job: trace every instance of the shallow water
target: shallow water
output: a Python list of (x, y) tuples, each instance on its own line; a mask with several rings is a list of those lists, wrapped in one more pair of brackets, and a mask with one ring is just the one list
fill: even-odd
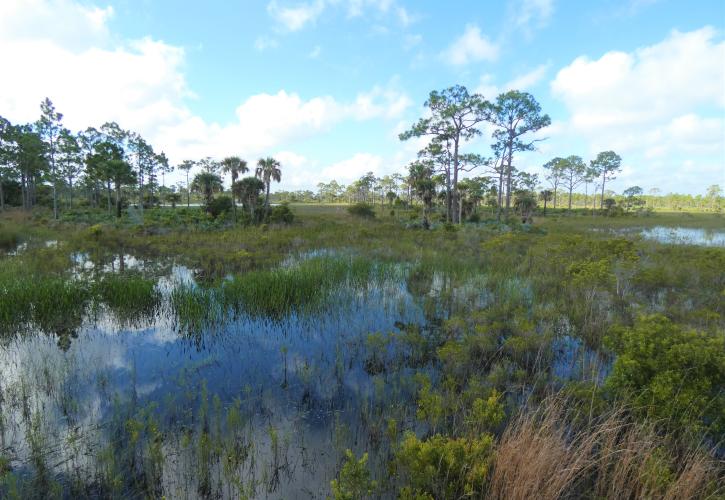
[[(35, 474), (31, 465), (36, 455), (41, 452), (53, 478), (66, 484), (74, 474), (93, 479), (103, 467), (97, 457), (110, 448), (118, 455), (124, 448), (113, 440), (130, 420), (147, 413), (153, 416), (164, 436), (164, 491), (195, 497), (198, 486), (192, 476), (195, 460), (183, 442), (184, 431), (200, 432), (206, 426), (224, 427), (230, 408), (237, 407), (244, 422), (245, 442), (253, 443), (254, 464), (242, 475), (248, 484), (256, 484), (255, 495), (286, 499), (304, 490), (307, 496), (325, 498), (345, 448), (370, 448), (368, 429), (374, 405), (393, 402), (414, 409), (414, 393), (400, 383), (401, 370), (394, 377), (384, 374), (372, 375), (365, 370), (365, 340), (369, 332), (394, 332), (401, 323), (425, 323), (423, 309), (400, 280), (385, 280), (360, 287), (337, 288), (323, 311), (313, 314), (293, 313), (279, 320), (242, 315), (217, 326), (189, 334), (178, 331), (168, 300), (164, 300), (158, 314), (131, 328), (116, 320), (109, 310), (89, 318), (69, 339), (38, 332), (20, 336), (0, 346), (0, 450), (17, 473)], [(73, 254), (74, 276), (90, 271), (117, 272), (121, 269), (142, 271), (149, 266), (142, 260), (125, 254), (102, 266), (92, 263), (85, 254)], [(166, 299), (175, 286), (193, 283), (193, 272), (181, 266), (174, 266), (156, 285)], [(231, 491), (221, 495), (235, 497)]]
[(621, 234), (637, 234), (645, 239), (667, 244), (692, 245), (704, 246), (725, 247), (725, 230), (719, 230), (684, 227), (678, 227), (657, 226), (649, 228), (629, 228), (616, 231)]

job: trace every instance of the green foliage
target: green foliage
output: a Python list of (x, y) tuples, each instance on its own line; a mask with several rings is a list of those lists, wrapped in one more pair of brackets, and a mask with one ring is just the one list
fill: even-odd
[(375, 218), (375, 212), (374, 207), (369, 204), (365, 203), (357, 203), (347, 207), (347, 211), (352, 215), (359, 217), (366, 218)]
[(152, 317), (155, 313), (160, 301), (160, 294), (156, 288), (155, 280), (145, 278), (135, 275), (108, 274), (100, 278), (95, 284), (94, 291), (97, 298), (112, 310), (120, 321), (126, 323), (134, 323), (144, 318)]
[(377, 482), (370, 479), (370, 472), (367, 467), (368, 454), (364, 453), (360, 459), (356, 459), (352, 451), (348, 449), (345, 453), (346, 460), (341, 469), (339, 474), (339, 478), (331, 480), (331, 487), (333, 494), (334, 500), (356, 500), (365, 498), (373, 494), (377, 487)]
[(269, 222), (277, 224), (291, 224), (294, 220), (294, 213), (289, 207), (288, 203), (285, 203), (272, 207), (269, 217)]
[(660, 420), (663, 425), (671, 430), (684, 429), (708, 429), (718, 436), (725, 430), (725, 341), (725, 334), (721, 331), (711, 333), (696, 331), (673, 323), (661, 314), (639, 317), (632, 327), (615, 327), (606, 340), (611, 349), (618, 355), (611, 374), (607, 379), (606, 386), (617, 395), (625, 395), (632, 401), (634, 410), (643, 416)]
[(405, 485), (401, 494), (401, 498), (428, 498), (424, 495), (437, 499), (457, 499), (463, 497), (476, 497), (482, 495), (493, 457), (493, 437), (487, 433), (475, 438), (453, 438), (436, 434), (426, 440), (420, 440), (413, 432), (407, 432), (396, 454), (396, 461)]
[(207, 210), (212, 217), (216, 218), (224, 214), (231, 213), (233, 206), (233, 202), (231, 198), (227, 196), (219, 196), (210, 200), (207, 205)]

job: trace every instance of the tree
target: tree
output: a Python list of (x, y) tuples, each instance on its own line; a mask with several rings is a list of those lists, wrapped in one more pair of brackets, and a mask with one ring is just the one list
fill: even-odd
[(74, 180), (79, 176), (83, 169), (83, 158), (81, 146), (77, 137), (71, 133), (68, 129), (63, 128), (60, 133), (58, 141), (58, 164), (61, 175), (68, 184), (69, 191), (68, 206), (72, 210), (73, 202), (73, 196)]
[(409, 177), (413, 191), (420, 198), (424, 205), (423, 216), (423, 225), (427, 230), (430, 226), (429, 221), (429, 214), (432, 207), (432, 202), (435, 195), (435, 183), (432, 178), (433, 169), (430, 163), (420, 162), (415, 162), (409, 166)]
[(641, 187), (637, 186), (633, 186), (622, 191), (625, 198), (624, 202), (626, 210), (630, 210), (639, 206), (644, 205), (644, 201), (641, 197), (644, 191)]
[(459, 223), (459, 206), (458, 183), (459, 175), (463, 166), (460, 149), (463, 144), (482, 134), (477, 126), (488, 118), (491, 104), (479, 94), (470, 94), (465, 86), (457, 85), (444, 90), (431, 92), (425, 106), (429, 108), (431, 116), (427, 118), (422, 118), (407, 131), (400, 134), (399, 139), (404, 141), (414, 137), (431, 136), (445, 163), (450, 166), (446, 171), (446, 177), (448, 197), (450, 204), (447, 208), (448, 219), (455, 223)]
[[(231, 184), (232, 190), (240, 174), (248, 172), (247, 162), (236, 156), (230, 156), (223, 159), (221, 163), (223, 172), (231, 174)], [(237, 210), (235, 198), (233, 194), (232, 198), (234, 215), (236, 221)]]
[[(124, 185), (129, 185), (133, 184), (137, 181), (137, 177), (130, 164), (125, 159), (124, 151), (118, 145), (108, 141), (104, 141), (96, 144), (94, 148), (94, 153), (88, 158), (87, 162), (96, 175), (105, 180), (109, 188), (110, 193), (110, 185), (113, 184), (115, 193), (116, 216), (120, 219), (122, 205), (121, 190)], [(110, 194), (109, 195), (109, 209), (110, 207)]]
[(710, 208), (714, 211), (716, 206), (719, 205), (719, 201), (722, 194), (722, 189), (718, 184), (713, 184), (708, 187), (706, 196), (710, 201)]
[(552, 200), (553, 196), (553, 192), (550, 190), (544, 190), (539, 193), (539, 199), (544, 202), (544, 204), (543, 215), (546, 216), (547, 202)]
[(587, 174), (587, 166), (580, 156), (573, 155), (566, 158), (563, 163), (562, 168), (563, 185), (568, 191), (568, 210), (571, 211), (572, 205), (572, 198), (573, 190), (583, 182)]
[(47, 171), (48, 165), (46, 151), (47, 146), (38, 133), (29, 125), (15, 126), (12, 131), (17, 147), (17, 152), (16, 163), (20, 173), (23, 198), (23, 206), (27, 211), (35, 204), (36, 198), (36, 185), (41, 179), (43, 174)]
[(51, 176), (53, 199), (53, 209), (54, 219), (58, 219), (57, 186), (56, 163), (56, 156), (58, 148), (58, 140), (61, 129), (61, 122), (63, 115), (55, 110), (53, 103), (47, 97), (41, 103), (41, 116), (37, 124), (38, 131), (41, 137), (47, 145), (46, 153), (47, 151), (51, 172)]
[(538, 139), (526, 141), (522, 138), (527, 135), (550, 125), (551, 121), (548, 115), (542, 114), (540, 105), (531, 94), (514, 90), (499, 95), (489, 114), (488, 120), (498, 129), (492, 135), (499, 145), (495, 149), (501, 157), (501, 168), (504, 169), (506, 180), (506, 198), (505, 215), (508, 216), (512, 189), (513, 160), (515, 152), (532, 151)]
[(565, 160), (559, 157), (555, 157), (543, 165), (543, 168), (548, 171), (546, 177), (553, 189), (553, 207), (557, 208), (557, 200), (558, 186), (562, 183), (564, 172), (564, 166)]
[(4, 211), (5, 207), (5, 192), (4, 184), (10, 179), (15, 166), (17, 162), (18, 146), (14, 134), (14, 126), (7, 120), (0, 115), (0, 211)]
[(598, 177), (601, 177), (601, 194), (600, 209), (604, 208), (604, 194), (606, 181), (615, 179), (614, 174), (621, 171), (621, 157), (612, 151), (599, 152), (595, 159), (590, 161), (590, 165)]
[(281, 165), (278, 161), (271, 157), (261, 158), (258, 161), (255, 176), (264, 182), (265, 186), (265, 217), (269, 216), (269, 196), (271, 181), (273, 180), (277, 182), (281, 182)]
[(521, 217), (523, 223), (532, 223), (532, 215), (537, 205), (535, 197), (530, 191), (517, 191), (514, 202), (514, 207)]
[(236, 196), (241, 202), (245, 211), (249, 213), (252, 221), (256, 223), (255, 211), (258, 204), (259, 196), (265, 186), (264, 182), (256, 177), (246, 177), (236, 182), (235, 182), (232, 188), (234, 196)]
[(182, 197), (180, 193), (173, 191), (169, 191), (165, 196), (166, 200), (172, 205), (172, 209), (176, 208), (177, 203), (181, 201)]
[(101, 179), (93, 175), (92, 169), (88, 164), (88, 158), (93, 154), (95, 145), (101, 141), (101, 133), (96, 129), (92, 127), (88, 127), (87, 129), (78, 133), (77, 138), (81, 150), (81, 154), (85, 165), (85, 176), (86, 184), (90, 187), (91, 195), (89, 196), (92, 206), (98, 207), (100, 203), (100, 189)]
[(189, 181), (189, 176), (190, 170), (194, 167), (196, 163), (191, 160), (185, 160), (180, 164), (178, 166), (179, 169), (185, 171), (186, 175), (187, 204), (187, 209), (190, 205), (190, 199), (191, 187)]
[(223, 187), (221, 178), (216, 174), (206, 171), (204, 171), (195, 175), (191, 187), (194, 191), (201, 194), (204, 198), (207, 212), (213, 199), (213, 194), (222, 190)]

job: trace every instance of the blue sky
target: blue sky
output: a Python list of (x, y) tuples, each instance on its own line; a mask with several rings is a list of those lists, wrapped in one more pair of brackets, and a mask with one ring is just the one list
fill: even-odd
[[(116, 119), (123, 127), (139, 131), (176, 162), (189, 158), (238, 154), (252, 161), (261, 155), (276, 155), (284, 165), (281, 189), (313, 188), (321, 180), (351, 181), (370, 169), (380, 175), (403, 170), (422, 143), (399, 143), (396, 135), (424, 113), (422, 106), (429, 91), (460, 83), (492, 100), (499, 91), (514, 88), (531, 92), (553, 120), (538, 151), (522, 156), (518, 165), (535, 173), (550, 157), (577, 154), (589, 160), (600, 150), (613, 149), (623, 156), (624, 170), (611, 186), (619, 191), (632, 185), (677, 192), (702, 193), (710, 183), (725, 184), (725, 6), (719, 1), (629, 0), (592, 2), (545, 0), (407, 2), (396, 0), (217, 1), (197, 2), (158, 1), (4, 0), (0, 6), (0, 53), (11, 54), (5, 66), (18, 68), (0, 79), (0, 114), (18, 122), (36, 118), (39, 100), (49, 95), (74, 130)], [(470, 143), (469, 150), (488, 154), (489, 137)]]

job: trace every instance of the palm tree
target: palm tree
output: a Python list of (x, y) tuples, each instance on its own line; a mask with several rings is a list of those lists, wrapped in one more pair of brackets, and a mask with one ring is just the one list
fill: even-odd
[(432, 203), (435, 196), (435, 181), (431, 178), (432, 170), (428, 165), (418, 162), (409, 166), (409, 173), (410, 185), (417, 196), (422, 200), (424, 205), (423, 218), (423, 224), (426, 229), (430, 228), (429, 217), (429, 213), (432, 207)]
[(191, 186), (193, 190), (199, 193), (203, 196), (208, 211), (211, 202), (213, 198), (213, 193), (222, 190), (222, 181), (220, 177), (213, 173), (204, 171), (195, 176)]
[(546, 216), (546, 214), (547, 202), (552, 200), (553, 196), (553, 192), (550, 190), (544, 190), (539, 193), (539, 199), (544, 202), (543, 215)]
[(241, 200), (244, 209), (249, 211), (252, 223), (256, 223), (255, 211), (258, 201), (259, 194), (265, 187), (264, 183), (259, 179), (255, 177), (246, 177), (238, 181), (233, 184), (233, 194)]
[(537, 205), (535, 197), (528, 191), (518, 191), (515, 196), (514, 208), (518, 211), (521, 216), (523, 223), (532, 223), (532, 214)]
[(196, 162), (189, 160), (185, 160), (177, 167), (186, 172), (186, 177), (187, 199), (187, 209), (190, 205), (190, 197), (191, 187), (189, 181), (189, 174), (191, 169), (195, 166)]
[[(240, 174), (248, 172), (247, 162), (236, 156), (232, 156), (224, 158), (221, 163), (223, 173), (231, 173), (231, 186), (234, 191), (234, 186)], [(237, 208), (234, 194), (232, 191), (232, 199), (235, 221), (237, 216)]]
[(273, 180), (277, 182), (281, 182), (281, 165), (278, 161), (271, 157), (261, 158), (258, 161), (255, 175), (264, 182), (266, 191), (265, 198), (265, 217), (269, 216), (269, 197), (271, 181)]

